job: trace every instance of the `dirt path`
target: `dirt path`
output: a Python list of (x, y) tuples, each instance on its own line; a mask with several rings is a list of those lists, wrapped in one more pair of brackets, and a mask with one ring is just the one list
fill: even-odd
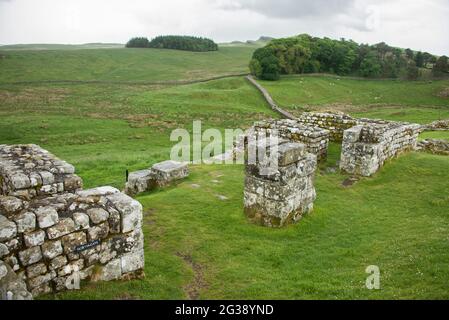
[(193, 261), (190, 255), (183, 254), (178, 252), (177, 255), (183, 259), (185, 263), (191, 267), (194, 275), (193, 280), (188, 284), (184, 287), (184, 291), (186, 294), (189, 300), (198, 300), (199, 298), (200, 290), (206, 287), (206, 284), (203, 275), (203, 271), (201, 266)]

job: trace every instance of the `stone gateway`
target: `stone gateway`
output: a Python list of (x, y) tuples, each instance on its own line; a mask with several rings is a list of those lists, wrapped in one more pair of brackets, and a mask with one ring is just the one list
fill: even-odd
[(0, 292), (4, 299), (27, 299), (45, 293), (77, 288), (79, 283), (74, 285), (72, 280), (89, 279), (95, 281), (102, 280), (127, 279), (143, 276), (144, 258), (142, 224), (142, 207), (140, 203), (112, 187), (101, 187), (88, 190), (81, 190), (82, 180), (74, 174), (75, 168), (35, 145), (18, 145), (12, 146), (0, 145), (0, 268), (4, 274), (0, 278)]

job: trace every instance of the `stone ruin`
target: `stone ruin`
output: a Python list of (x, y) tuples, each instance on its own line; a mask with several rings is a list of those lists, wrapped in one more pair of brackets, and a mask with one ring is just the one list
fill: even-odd
[[(402, 122), (366, 119), (355, 119), (345, 114), (319, 113), (304, 113), (298, 120), (287, 119), (256, 122), (252, 130), (246, 137), (248, 147), (253, 139), (259, 149), (259, 137), (264, 136), (267, 140), (260, 140), (264, 146), (271, 146), (271, 140), (273, 135), (276, 131), (280, 140), (278, 153), (279, 159), (279, 169), (272, 171), (267, 170), (265, 163), (249, 164), (246, 159), (245, 168), (244, 210), (247, 216), (252, 220), (266, 226), (279, 227), (298, 220), (303, 214), (311, 211), (316, 195), (313, 183), (314, 174), (318, 161), (326, 159), (329, 140), (334, 141), (342, 141), (342, 149), (340, 163), (340, 170), (355, 175), (370, 176), (379, 170), (387, 160), (407, 151), (416, 150), (419, 135), (423, 129), (421, 125)], [(435, 144), (421, 144), (423, 148), (432, 148)], [(442, 144), (438, 144), (438, 148), (442, 149)]]
[(305, 151), (316, 155), (319, 162), (320, 161), (325, 160), (327, 156), (328, 145), (329, 141), (329, 130), (303, 124), (296, 120), (283, 119), (281, 120), (271, 120), (256, 122), (253, 127), (256, 135), (270, 135), (275, 130), (277, 130), (279, 137), (282, 138), (289, 140), (287, 141), (302, 143), (305, 147)]
[(378, 120), (360, 119), (358, 121), (359, 125), (344, 131), (340, 164), (340, 169), (345, 172), (352, 174), (364, 176), (371, 176), (384, 165), (385, 161), (394, 157), (401, 153), (416, 149), (418, 137), (422, 130), (421, 125), (407, 123)]
[(342, 113), (338, 113), (326, 112), (322, 113), (312, 112), (303, 112), (298, 119), (298, 122), (304, 125), (324, 129), (329, 131), (329, 140), (335, 142), (341, 142), (343, 139), (343, 132), (348, 129), (357, 125), (357, 120), (346, 114)]
[(129, 174), (127, 183), (126, 183), (124, 192), (129, 195), (133, 196), (148, 191), (150, 191), (158, 187), (164, 187), (169, 185), (188, 176), (189, 174), (188, 164), (169, 160), (154, 165), (149, 169), (133, 172)]
[(13, 299), (28, 299), (41, 294), (76, 288), (72, 286), (76, 279), (93, 281), (121, 279), (127, 279), (143, 276), (144, 261), (142, 223), (142, 205), (113, 187), (101, 187), (82, 191), (82, 179), (75, 174), (74, 167), (35, 145), (0, 145), (0, 298)]
[[(244, 212), (255, 223), (270, 227), (281, 227), (297, 221), (305, 214), (313, 211), (313, 203), (316, 197), (314, 185), (314, 175), (317, 165), (317, 156), (306, 151), (306, 145), (282, 139), (277, 146), (277, 151), (278, 166), (276, 170), (267, 167), (265, 161), (258, 159), (253, 164), (246, 157), (245, 164)], [(262, 145), (267, 148), (267, 154), (273, 152), (270, 137), (264, 140), (249, 141), (247, 149), (251, 148), (251, 144), (255, 144), (254, 148), (258, 150)]]
[(449, 155), (449, 141), (444, 140), (432, 139), (425, 139), (427, 140), (420, 141), (418, 142), (417, 149), (418, 151), (427, 152), (432, 154), (443, 155)]

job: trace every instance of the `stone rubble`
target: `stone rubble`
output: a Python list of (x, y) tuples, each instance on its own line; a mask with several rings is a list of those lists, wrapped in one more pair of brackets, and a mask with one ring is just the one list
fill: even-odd
[(443, 155), (449, 155), (449, 141), (444, 140), (430, 139), (425, 139), (427, 140), (420, 141), (418, 142), (417, 149), (418, 151), (427, 152), (432, 154)]
[[(23, 299), (38, 295), (72, 288), (68, 285), (76, 272), (84, 279), (90, 279), (94, 281), (124, 279), (143, 276), (144, 258), (143, 254), (142, 207), (140, 203), (112, 187), (103, 187), (87, 190), (81, 190), (82, 180), (74, 174), (74, 167), (58, 159), (48, 152), (34, 145), (5, 146), (1, 145), (0, 153), (0, 271), (9, 276), (4, 275), (0, 281), (0, 291), (4, 299)], [(43, 186), (50, 186), (54, 183), (62, 183), (65, 187), (54, 193), (41, 192)], [(31, 181), (30, 177), (37, 176), (36, 171), (45, 184), (25, 183), (17, 183), (17, 181)], [(79, 181), (67, 188), (67, 181)], [(15, 177), (14, 170), (18, 173), (19, 180)], [(29, 163), (37, 164), (32, 167)]]
[(170, 160), (153, 165), (150, 169), (133, 172), (129, 174), (127, 183), (126, 183), (124, 192), (130, 196), (134, 196), (141, 193), (155, 189), (155, 188), (168, 186), (176, 181), (186, 178), (189, 174), (188, 164)]

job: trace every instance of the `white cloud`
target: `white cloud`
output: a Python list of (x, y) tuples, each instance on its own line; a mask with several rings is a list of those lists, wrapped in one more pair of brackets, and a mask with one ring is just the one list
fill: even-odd
[(132, 36), (146, 36), (151, 37), (161, 34), (191, 34), (211, 37), (217, 41), (225, 41), (255, 39), (262, 35), (280, 37), (303, 33), (334, 38), (351, 38), (358, 42), (373, 43), (384, 41), (392, 45), (449, 55), (449, 44), (446, 40), (449, 29), (449, 3), (445, 0), (306, 0), (142, 0), (0, 0), (0, 43), (52, 43), (125, 42)]

